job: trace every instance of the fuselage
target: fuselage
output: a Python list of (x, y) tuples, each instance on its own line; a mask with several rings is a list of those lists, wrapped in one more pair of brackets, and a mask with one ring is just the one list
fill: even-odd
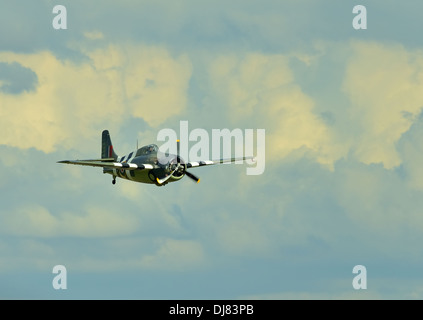
[[(153, 184), (160, 186), (165, 185), (166, 183), (180, 180), (184, 175), (184, 171), (181, 170), (180, 174), (173, 174), (165, 183), (161, 184), (157, 182), (157, 178), (166, 176), (170, 174), (172, 169), (172, 165), (176, 162), (177, 155), (161, 154), (159, 158), (159, 150), (156, 144), (152, 144), (141, 148), (122, 157), (118, 157), (117, 162), (124, 163), (141, 165), (150, 164), (154, 166), (154, 169), (144, 170), (126, 170), (125, 168), (115, 169), (104, 168), (103, 172), (120, 178), (142, 183)], [(163, 159), (166, 159), (164, 162)], [(170, 161), (166, 160), (170, 159)]]

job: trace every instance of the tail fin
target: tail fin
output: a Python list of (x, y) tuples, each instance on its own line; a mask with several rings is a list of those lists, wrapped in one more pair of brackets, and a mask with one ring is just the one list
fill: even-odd
[(102, 150), (101, 157), (102, 159), (107, 158), (112, 158), (116, 161), (118, 157), (116, 153), (114, 151), (109, 132), (108, 130), (104, 130), (102, 133)]

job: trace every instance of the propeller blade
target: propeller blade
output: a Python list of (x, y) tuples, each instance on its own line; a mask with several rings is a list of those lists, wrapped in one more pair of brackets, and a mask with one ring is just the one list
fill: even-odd
[(178, 138), (177, 143), (177, 162), (179, 165), (180, 161), (180, 141)]
[(200, 181), (200, 179), (193, 174), (187, 171), (185, 171), (185, 174), (192, 179), (197, 183), (201, 182)]

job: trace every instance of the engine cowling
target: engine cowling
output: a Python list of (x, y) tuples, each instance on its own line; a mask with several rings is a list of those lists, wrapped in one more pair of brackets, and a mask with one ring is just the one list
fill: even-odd
[(175, 180), (179, 180), (185, 176), (186, 170), (187, 165), (186, 164), (181, 157), (177, 156), (176, 157), (170, 160), (167, 166), (166, 170), (168, 174), (172, 174), (172, 175), (171, 179)]

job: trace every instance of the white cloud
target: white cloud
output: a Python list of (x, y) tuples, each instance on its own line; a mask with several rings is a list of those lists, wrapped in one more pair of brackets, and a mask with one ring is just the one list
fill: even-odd
[(356, 135), (353, 140), (354, 155), (361, 161), (367, 164), (374, 163), (383, 163), (384, 167), (389, 169), (401, 164), (401, 158), (396, 148), (396, 144), (402, 135), (409, 130), (423, 106), (423, 93), (421, 89), (423, 84), (423, 52), (407, 50), (402, 45), (386, 45), (373, 42), (352, 42), (351, 47), (353, 54), (347, 63), (345, 80), (343, 84), (343, 89), (350, 98), (351, 106), (347, 114), (356, 130)]
[[(83, 143), (89, 139), (98, 138), (98, 133), (105, 129), (117, 129), (123, 120), (132, 116), (143, 118), (150, 126), (157, 126), (169, 117), (183, 111), (186, 105), (186, 93), (191, 72), (191, 65), (185, 56), (174, 58), (163, 48), (131, 45), (119, 46), (112, 45), (108, 48), (89, 51), (80, 49), (91, 59), (91, 63), (61, 60), (48, 51), (26, 54), (19, 54), (8, 52), (0, 52), (0, 62), (16, 62), (36, 73), (39, 81), (38, 86), (34, 92), (24, 92), (18, 96), (0, 92), (0, 124), (3, 129), (3, 133), (0, 138), (0, 144), (23, 148), (36, 148), (45, 152), (53, 152), (60, 145), (77, 149), (88, 148)], [(19, 109), (19, 117), (15, 111)]]
[[(401, 164), (401, 157), (397, 149), (397, 142), (416, 120), (423, 107), (423, 95), (421, 88), (423, 81), (423, 52), (418, 50), (408, 50), (400, 45), (387, 45), (374, 42), (354, 41), (336, 45), (318, 42), (317, 46), (318, 55), (296, 52), (294, 56), (306, 61), (306, 68), (313, 72), (326, 58), (329, 49), (339, 52), (338, 58), (330, 68), (340, 68), (346, 70), (343, 81), (338, 89), (345, 94), (349, 100), (349, 106), (336, 107), (335, 125), (326, 124), (316, 109), (316, 101), (322, 98), (318, 92), (316, 96), (307, 95), (296, 81), (288, 59), (293, 55), (279, 55), (252, 53), (241, 55), (220, 55), (211, 65), (209, 70), (213, 91), (228, 107), (227, 114), (235, 125), (254, 123), (266, 128), (266, 144), (272, 148), (266, 148), (267, 160), (284, 158), (295, 150), (303, 150), (305, 154), (314, 156), (319, 163), (329, 165), (333, 170), (333, 164), (338, 160), (351, 154), (364, 163), (383, 163), (384, 167), (390, 169)], [(321, 72), (333, 73), (332, 71), (321, 68)], [(331, 84), (334, 82), (319, 78), (325, 83)], [(329, 100), (333, 103), (344, 103), (346, 102)]]
[(266, 129), (266, 145), (271, 147), (266, 148), (266, 159), (270, 160), (283, 158), (295, 150), (305, 147), (313, 152), (318, 162), (332, 167), (334, 161), (345, 154), (346, 150), (340, 144), (336, 145), (332, 139), (332, 133), (320, 118), (313, 111), (314, 101), (302, 91), (300, 86), (295, 83), (293, 74), (289, 65), (289, 57), (282, 55), (270, 55), (255, 53), (250, 53), (240, 57), (234, 55), (218, 57), (210, 67), (210, 74), (215, 92), (229, 107), (228, 114), (232, 121), (239, 126), (242, 122), (255, 123)]

